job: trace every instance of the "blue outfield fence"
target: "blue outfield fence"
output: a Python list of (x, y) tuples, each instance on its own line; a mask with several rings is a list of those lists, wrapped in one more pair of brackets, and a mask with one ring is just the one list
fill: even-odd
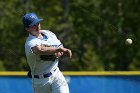
[[(140, 72), (138, 71), (134, 71), (136, 72), (64, 72), (65, 77), (69, 85), (70, 91), (70, 93), (139, 93), (140, 91)], [(26, 76), (26, 72), (0, 72), (0, 93), (33, 93), (32, 83), (31, 79)]]

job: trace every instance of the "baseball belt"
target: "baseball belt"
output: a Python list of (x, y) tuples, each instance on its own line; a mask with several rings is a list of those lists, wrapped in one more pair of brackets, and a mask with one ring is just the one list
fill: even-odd
[[(34, 78), (39, 78), (37, 79), (42, 78), (46, 78), (51, 76), (52, 74), (52, 72), (50, 72), (45, 74), (39, 75), (34, 75), (33, 74)], [(32, 77), (31, 71), (28, 71), (27, 75), (29, 78), (33, 78)], [(57, 68), (52, 71), (54, 72), (58, 69)]]

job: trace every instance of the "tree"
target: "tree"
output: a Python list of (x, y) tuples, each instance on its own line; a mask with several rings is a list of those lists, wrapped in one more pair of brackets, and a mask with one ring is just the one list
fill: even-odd
[[(35, 2), (31, 0), (21, 0), (23, 1), (15, 0), (6, 0), (4, 1), (0, 1), (0, 9), (4, 11), (0, 13), (1, 20), (0, 23), (1, 36), (0, 39), (0, 66), (3, 68), (0, 70), (28, 70), (29, 68), (26, 62), (26, 59), (24, 51), (24, 44), (27, 34), (23, 31), (22, 22), (22, 15), (28, 12), (33, 12), (37, 13), (40, 17), (44, 19), (42, 22), (42, 29), (48, 29), (54, 32), (66, 47), (72, 49), (73, 55), (73, 59), (69, 63), (66, 57), (62, 57), (61, 61), (59, 65), (62, 70), (74, 70), (78, 71), (85, 70), (104, 70), (108, 71), (113, 70), (139, 70), (140, 63), (139, 62), (140, 51), (139, 48), (140, 43), (139, 42), (140, 36), (139, 19), (140, 21), (139, 14), (140, 9), (139, 6), (140, 2), (137, 0), (114, 0), (116, 1), (108, 0), (91, 0), (85, 1), (79, 0), (73, 1), (75, 0), (60, 0), (62, 1), (52, 0), (47, 1), (45, 0), (36, 0)], [(125, 46), (125, 39), (131, 37), (134, 43), (130, 46)]]

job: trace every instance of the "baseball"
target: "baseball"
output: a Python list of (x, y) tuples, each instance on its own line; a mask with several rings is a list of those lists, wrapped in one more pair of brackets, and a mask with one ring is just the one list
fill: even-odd
[(132, 43), (132, 39), (128, 38), (129, 39), (125, 39), (127, 40), (125, 41), (127, 45), (131, 45)]

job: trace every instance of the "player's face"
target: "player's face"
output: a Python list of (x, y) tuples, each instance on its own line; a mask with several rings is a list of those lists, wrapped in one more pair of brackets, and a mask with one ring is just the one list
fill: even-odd
[(29, 33), (33, 34), (33, 35), (41, 33), (40, 32), (40, 30), (41, 26), (40, 28), (40, 23), (38, 23), (33, 26), (26, 29)]
[(32, 28), (32, 32), (33, 31), (36, 33), (40, 33), (40, 27), (41, 29), (40, 24), (41, 23), (38, 23), (31, 27)]
[(41, 27), (40, 28), (40, 23), (38, 23), (33, 26), (33, 27), (36, 31), (40, 31)]
[(40, 29), (40, 23), (38, 23), (36, 24), (34, 25)]

